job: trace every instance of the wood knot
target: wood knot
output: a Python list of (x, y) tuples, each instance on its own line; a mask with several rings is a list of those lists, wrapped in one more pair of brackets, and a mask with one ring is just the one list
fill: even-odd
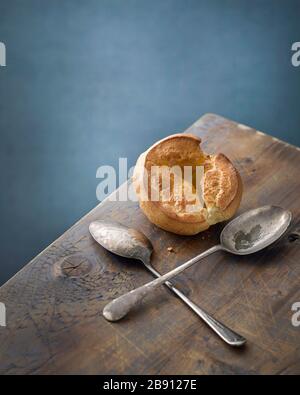
[(87, 258), (81, 255), (75, 255), (73, 256), (69, 256), (63, 260), (63, 261), (60, 265), (60, 270), (62, 275), (69, 277), (77, 277), (85, 275), (91, 271), (92, 267), (92, 265)]

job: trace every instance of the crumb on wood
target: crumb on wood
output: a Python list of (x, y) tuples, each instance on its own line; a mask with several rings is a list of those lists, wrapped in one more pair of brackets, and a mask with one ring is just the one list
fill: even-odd
[(171, 246), (167, 248), (168, 252), (175, 252), (173, 246), (172, 248)]

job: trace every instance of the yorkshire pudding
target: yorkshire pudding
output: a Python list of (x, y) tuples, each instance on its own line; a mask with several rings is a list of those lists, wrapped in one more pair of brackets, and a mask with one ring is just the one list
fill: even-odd
[[(221, 153), (210, 155), (203, 153), (200, 147), (201, 139), (191, 134), (174, 134), (156, 143), (145, 152), (141, 154), (134, 169), (133, 180), (134, 185), (141, 209), (150, 221), (162, 229), (181, 235), (193, 235), (205, 230), (215, 223), (227, 220), (233, 216), (239, 207), (242, 195), (242, 183), (240, 175), (228, 158)], [(165, 182), (166, 174), (168, 174), (169, 181)], [(190, 169), (187, 173), (185, 169)]]

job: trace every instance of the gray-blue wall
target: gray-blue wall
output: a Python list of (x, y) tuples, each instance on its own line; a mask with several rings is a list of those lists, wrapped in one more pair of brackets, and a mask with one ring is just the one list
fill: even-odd
[(95, 176), (97, 167), (104, 164), (116, 165), (119, 156), (128, 157), (130, 166), (142, 150), (157, 139), (174, 132), (183, 130), (205, 112), (214, 112), (255, 127), (294, 144), (300, 145), (300, 68), (291, 66), (291, 44), (300, 40), (300, 1), (266, 0), (61, 0), (0, 0), (0, 40), (7, 45), (7, 67), (0, 67), (0, 180), (1, 184), (0, 213), (0, 283), (6, 280), (97, 203), (95, 193), (98, 182)]

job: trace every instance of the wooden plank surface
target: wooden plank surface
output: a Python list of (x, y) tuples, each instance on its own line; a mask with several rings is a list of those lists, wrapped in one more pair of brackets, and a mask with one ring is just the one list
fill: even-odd
[[(223, 253), (215, 254), (189, 269), (176, 279), (176, 284), (194, 301), (248, 339), (247, 347), (235, 350), (226, 345), (191, 311), (163, 287), (145, 300), (140, 308), (118, 323), (109, 323), (100, 315), (104, 305), (113, 298), (148, 281), (153, 277), (138, 263), (117, 257), (107, 252), (94, 242), (88, 232), (88, 224), (95, 219), (114, 219), (143, 231), (151, 240), (154, 246), (153, 265), (162, 272), (166, 272), (215, 244), (223, 225), (218, 225), (194, 237), (177, 236), (160, 230), (148, 222), (134, 202), (105, 202), (99, 205), (26, 266), (0, 289), (0, 302), (5, 303), (7, 311), (7, 327), (0, 327), (0, 374), (44, 373), (100, 374), (290, 374), (300, 373), (300, 328), (292, 325), (292, 303), (300, 302), (299, 227), (299, 183), (300, 153), (299, 149), (255, 130), (212, 114), (207, 114), (187, 130), (202, 137), (204, 149), (208, 152), (221, 151), (230, 157), (240, 171), (244, 182), (244, 196), (239, 212), (267, 204), (279, 205), (292, 211), (295, 220), (287, 236), (273, 247), (252, 256), (238, 257)], [(167, 249), (171, 245), (175, 251), (170, 253)]]

